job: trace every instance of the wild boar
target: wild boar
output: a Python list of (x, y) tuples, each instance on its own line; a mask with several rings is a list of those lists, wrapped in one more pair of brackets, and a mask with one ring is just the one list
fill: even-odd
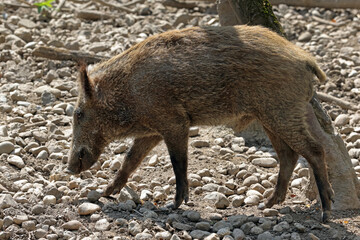
[(187, 158), (189, 126), (197, 125), (212, 125), (227, 124), (236, 125), (237, 131), (256, 119), (262, 124), (276, 151), (280, 162), (280, 170), (277, 184), (274, 192), (265, 205), (269, 207), (284, 201), (289, 181), (299, 155), (304, 156), (313, 168), (323, 208), (323, 220), (327, 220), (330, 214), (333, 191), (328, 179), (323, 143), (316, 141), (312, 133), (323, 130), (311, 123), (316, 118), (309, 102), (314, 93), (314, 75), (322, 83), (327, 78), (312, 56), (270, 30), (256, 26), (237, 26), (233, 27), (196, 27), (166, 32), (150, 37), (119, 55), (97, 65), (88, 72), (85, 65), (80, 66), (79, 94), (73, 118), (73, 136), (67, 172), (76, 174), (88, 169), (97, 161), (104, 148), (113, 140), (133, 136), (134, 142), (114, 180), (110, 183), (103, 195), (108, 196), (121, 190), (129, 177), (153, 147), (163, 140), (167, 146), (176, 178), (176, 192), (173, 208), (178, 208), (184, 200), (188, 201), (189, 195), (187, 175), (188, 157)]

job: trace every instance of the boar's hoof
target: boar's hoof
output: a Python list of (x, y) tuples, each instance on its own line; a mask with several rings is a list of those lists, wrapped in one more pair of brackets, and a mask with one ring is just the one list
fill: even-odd
[(325, 211), (323, 211), (322, 214), (322, 222), (324, 223), (328, 222), (331, 216), (331, 211), (327, 210)]

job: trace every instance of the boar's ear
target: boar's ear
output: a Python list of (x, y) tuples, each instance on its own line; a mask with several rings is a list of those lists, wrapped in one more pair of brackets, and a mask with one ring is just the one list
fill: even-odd
[(82, 62), (80, 62), (79, 65), (79, 93), (83, 94), (86, 98), (92, 98), (93, 92), (92, 87), (87, 71), (87, 67), (86, 63)]

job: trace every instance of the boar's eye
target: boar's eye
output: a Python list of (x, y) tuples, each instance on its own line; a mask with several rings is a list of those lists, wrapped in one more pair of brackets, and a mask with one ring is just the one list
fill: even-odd
[(78, 121), (83, 117), (83, 113), (80, 109), (76, 109), (74, 113), (75, 118), (76, 116), (77, 121)]

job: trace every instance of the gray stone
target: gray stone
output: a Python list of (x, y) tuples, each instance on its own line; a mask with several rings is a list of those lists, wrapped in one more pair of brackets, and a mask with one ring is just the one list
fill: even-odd
[(268, 231), (265, 232), (258, 235), (257, 240), (273, 240), (274, 238), (274, 236)]
[(186, 216), (187, 216), (188, 219), (193, 222), (198, 222), (200, 218), (200, 213), (195, 211), (189, 211)]
[(38, 204), (34, 206), (33, 205), (31, 212), (33, 213), (31, 214), (38, 215), (39, 215), (45, 212), (45, 207), (42, 205)]
[(198, 222), (197, 224), (196, 222), (195, 228), (201, 230), (205, 231), (209, 231), (211, 227), (210, 223), (206, 222)]
[(250, 231), (250, 233), (254, 235), (258, 235), (264, 232), (265, 231), (261, 228), (257, 226), (253, 227)]
[(234, 238), (234, 240), (241, 240), (245, 239), (246, 235), (245, 234), (241, 229), (237, 228), (233, 230), (232, 235)]
[(270, 158), (270, 157), (268, 158), (257, 158), (253, 159), (251, 163), (254, 165), (267, 168), (272, 168), (277, 166), (277, 162), (274, 158)]
[(290, 240), (301, 240), (301, 236), (298, 234), (300, 233), (294, 232), (292, 233), (291, 234)]
[(294, 228), (295, 226), (296, 230), (302, 233), (306, 231), (306, 229), (302, 224), (298, 223), (294, 223)]
[(224, 237), (226, 235), (230, 235), (231, 233), (231, 231), (229, 227), (224, 227), (226, 228), (222, 228), (217, 231), (217, 235), (221, 236), (219, 237)]
[(100, 194), (99, 192), (95, 190), (91, 190), (87, 195), (87, 199), (91, 202), (95, 202), (99, 200), (101, 196), (101, 192)]
[(250, 234), (252, 228), (256, 226), (255, 223), (251, 222), (248, 222), (246, 223), (241, 226), (241, 230), (246, 234)]
[(184, 230), (188, 231), (193, 229), (194, 228), (190, 225), (178, 222), (175, 222), (175, 220), (172, 224), (173, 227), (179, 230)]
[(234, 228), (233, 227), (229, 222), (221, 220), (222, 221), (216, 222), (213, 226), (213, 228), (212, 228), (214, 232), (216, 232), (223, 228), (229, 228), (230, 230)]
[(199, 230), (194, 230), (190, 232), (190, 236), (195, 239), (202, 239), (211, 234), (210, 232)]
[(47, 233), (47, 231), (43, 229), (36, 229), (34, 232), (35, 237), (38, 239), (45, 237)]
[(1, 142), (0, 145), (0, 155), (4, 153), (10, 154), (15, 148), (13, 143), (12, 143), (8, 141), (3, 141), (5, 142)]

